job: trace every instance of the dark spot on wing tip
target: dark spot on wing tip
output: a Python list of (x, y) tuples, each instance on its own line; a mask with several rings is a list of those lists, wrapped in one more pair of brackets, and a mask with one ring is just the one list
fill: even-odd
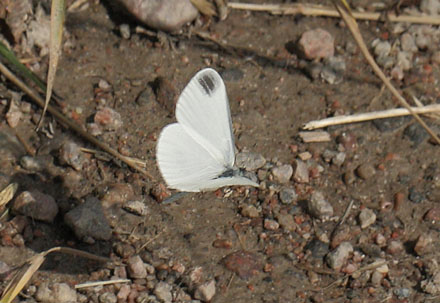
[(203, 73), (199, 78), (198, 81), (201, 87), (207, 95), (211, 96), (213, 92), (214, 93), (218, 86), (218, 81), (212, 73), (208, 72), (207, 73)]

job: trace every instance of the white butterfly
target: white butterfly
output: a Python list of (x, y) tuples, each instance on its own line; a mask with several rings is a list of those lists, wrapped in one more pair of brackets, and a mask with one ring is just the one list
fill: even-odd
[(228, 99), (225, 86), (221, 77), (216, 71), (209, 67), (198, 72), (190, 81), (181, 94), (176, 105), (176, 118), (178, 122), (166, 126), (160, 134), (157, 146), (157, 162), (162, 175), (169, 187), (180, 191), (195, 192), (213, 190), (224, 186), (239, 185), (248, 185), (258, 187), (257, 183), (241, 175), (240, 169), (234, 167), (235, 158), (233, 133)]

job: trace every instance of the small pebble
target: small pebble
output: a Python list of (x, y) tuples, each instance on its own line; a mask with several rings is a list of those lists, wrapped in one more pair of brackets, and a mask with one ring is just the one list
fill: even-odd
[(119, 302), (126, 302), (127, 299), (129, 295), (131, 290), (130, 285), (126, 284), (122, 284), (117, 294), (117, 298)]
[(23, 156), (20, 160), (20, 165), (25, 169), (32, 171), (42, 171), (44, 168), (44, 164), (39, 159), (39, 158), (26, 155), (27, 156)]
[(224, 265), (230, 270), (235, 273), (241, 278), (246, 280), (257, 274), (257, 273), (261, 271), (262, 267), (256, 255), (250, 252), (242, 251), (238, 251), (233, 253), (226, 256), (223, 260)]
[(107, 81), (103, 79), (99, 79), (98, 86), (101, 90), (106, 91), (111, 91), (112, 88), (108, 81)]
[(338, 152), (334, 158), (332, 160), (332, 164), (336, 165), (337, 166), (342, 166), (342, 165), (344, 162), (346, 157), (346, 153), (344, 152)]
[(153, 104), (152, 100), (154, 100), (153, 97), (153, 91), (151, 87), (152, 86), (147, 86), (145, 89), (140, 92), (136, 99), (136, 103), (140, 106), (151, 105)]
[(87, 237), (91, 237), (98, 240), (110, 240), (112, 234), (112, 230), (104, 214), (101, 203), (96, 197), (88, 197), (85, 202), (79, 205), (64, 215), (64, 221), (68, 226), (72, 228), (76, 236), (80, 239)]
[(436, 296), (440, 295), (440, 272), (436, 272), (434, 275), (425, 280), (421, 281), (420, 285), (422, 290), (425, 292), (434, 296)]
[(317, 239), (314, 239), (305, 246), (305, 250), (310, 250), (311, 254), (312, 252), (312, 257), (316, 259), (323, 259), (327, 254), (329, 251), (329, 245)]
[(58, 206), (55, 200), (52, 196), (42, 193), (36, 190), (31, 191), (25, 191), (19, 194), (15, 199), (12, 206), (12, 211), (15, 213), (21, 214), (32, 218), (38, 220), (50, 223), (54, 220), (59, 210)]
[(326, 259), (327, 263), (332, 269), (336, 270), (340, 270), (344, 264), (345, 264), (349, 257), (352, 252), (353, 254), (353, 247), (350, 242), (342, 242), (338, 247), (327, 255)]
[(280, 190), (279, 197), (282, 203), (287, 205), (297, 201), (298, 197), (298, 196), (294, 188), (286, 187), (285, 187)]
[(362, 252), (371, 257), (376, 258), (380, 257), (382, 252), (381, 248), (377, 245), (369, 243), (365, 243), (360, 246)]
[(263, 167), (266, 163), (266, 159), (260, 154), (252, 152), (241, 152), (237, 154), (235, 164), (240, 168), (245, 169), (248, 171), (254, 171), (258, 169)]
[(296, 230), (297, 226), (291, 214), (281, 214), (281, 213), (277, 215), (277, 220), (280, 226), (284, 229), (288, 231), (292, 231), (292, 232)]
[(101, 200), (103, 208), (107, 209), (115, 205), (124, 205), (127, 201), (131, 201), (134, 197), (134, 193), (133, 186), (128, 183), (115, 183), (110, 186), (106, 191)]
[(50, 303), (69, 303), (77, 301), (77, 294), (75, 290), (71, 288), (68, 284), (64, 283), (54, 283), (50, 289), (48, 283), (42, 283), (39, 287), (34, 297), (39, 301)]
[(83, 167), (85, 159), (81, 151), (79, 146), (75, 143), (70, 141), (68, 142), (63, 143), (59, 151), (59, 158), (60, 164), (64, 165), (68, 165), (75, 169), (75, 170), (80, 171)]
[(141, 279), (146, 278), (147, 274), (147, 272), (143, 262), (139, 255), (134, 255), (127, 260), (127, 268), (129, 276), (134, 279)]
[(306, 163), (298, 159), (295, 160), (295, 161), (293, 177), (294, 181), (300, 183), (309, 183), (309, 172)]
[(130, 26), (127, 24), (121, 24), (119, 27), (119, 32), (120, 30), (121, 37), (127, 40), (130, 39)]
[(210, 302), (216, 293), (215, 280), (210, 281), (202, 284), (197, 287), (194, 294), (194, 298), (203, 302)]
[(157, 283), (155, 288), (154, 290), (154, 294), (161, 302), (166, 303), (171, 303), (173, 298), (171, 290), (172, 290), (172, 286), (170, 284), (160, 281), (162, 282)]
[(192, 21), (197, 17), (199, 13), (195, 6), (188, 0), (163, 0), (159, 2), (155, 0), (144, 0), (141, 2), (136, 1), (122, 0), (121, 2), (127, 9), (134, 16), (140, 21), (152, 28), (162, 31), (166, 31), (171, 32), (179, 30), (184, 25)]
[(376, 215), (373, 210), (372, 210), (368, 208), (364, 208), (359, 215), (359, 219), (361, 226), (362, 229), (364, 229), (371, 225), (375, 223), (376, 219)]
[(420, 10), (425, 13), (432, 16), (438, 16), (440, 12), (440, 2), (437, 0), (422, 0), (420, 3)]
[(10, 127), (13, 128), (17, 127), (23, 115), (19, 107), (14, 100), (11, 100), (8, 112), (6, 114), (6, 119)]
[(399, 300), (404, 300), (410, 297), (410, 293), (411, 295), (410, 289), (406, 288), (397, 288), (393, 290), (393, 292)]
[(386, 248), (386, 252), (392, 255), (397, 255), (401, 253), (405, 250), (404, 246), (401, 241), (395, 240), (391, 240), (393, 241), (390, 241)]
[(277, 230), (279, 227), (279, 223), (277, 221), (270, 219), (265, 219), (264, 222), (264, 228), (268, 230)]
[(144, 202), (135, 200), (136, 201), (129, 201), (123, 205), (123, 209), (128, 211), (139, 216), (144, 216), (148, 214), (149, 212), (147, 205), (146, 206)]
[(260, 216), (260, 211), (253, 205), (245, 205), (241, 210), (241, 215), (245, 217), (252, 218), (256, 218)]
[(356, 180), (355, 174), (353, 170), (347, 170), (343, 175), (343, 180), (346, 185), (348, 185), (353, 184)]
[(360, 179), (367, 180), (373, 177), (374, 176), (376, 171), (373, 165), (366, 163), (367, 164), (362, 164), (357, 167), (356, 169), (356, 173)]
[(311, 197), (308, 201), (308, 209), (311, 215), (312, 215), (319, 219), (324, 220), (329, 218), (334, 215), (333, 214), (333, 208), (331, 204), (325, 199), (322, 193), (318, 191), (314, 191), (311, 196)]
[(415, 187), (410, 187), (408, 195), (408, 198), (411, 202), (416, 203), (420, 203), (425, 199), (423, 195), (418, 191), (417, 191)]
[(377, 271), (374, 271), (371, 277), (371, 281), (372, 285), (376, 287), (380, 286), (383, 278), (383, 274)]
[(404, 136), (405, 136), (413, 143), (413, 147), (417, 147), (419, 145), (429, 136), (427, 132), (417, 123), (414, 123), (405, 128), (404, 132)]
[(324, 67), (322, 63), (313, 61), (308, 63), (307, 64), (304, 69), (304, 71), (311, 79), (315, 80), (319, 78), (320, 77)]
[(310, 152), (306, 151), (306, 152), (299, 153), (298, 156), (302, 161), (306, 161), (312, 158), (312, 154)]
[(401, 47), (403, 51), (412, 53), (418, 51), (418, 49), (415, 43), (415, 40), (413, 36), (409, 33), (405, 33), (400, 36)]
[(381, 247), (385, 245), (386, 243), (386, 237), (382, 234), (380, 233), (376, 235), (376, 239), (375, 240), (376, 244), (380, 246)]
[(334, 39), (330, 33), (323, 29), (317, 28), (319, 29), (309, 30), (303, 33), (298, 43), (299, 44), (299, 48), (302, 53), (307, 59), (311, 60), (330, 57), (334, 55)]
[(422, 256), (428, 254), (432, 249), (433, 238), (428, 234), (421, 234), (418, 238), (414, 247), (414, 251), (418, 254), (416, 255)]
[(400, 51), (399, 53), (398, 51), (397, 58), (396, 67), (401, 67), (402, 71), (407, 71), (411, 69), (412, 67), (412, 63), (413, 57), (411, 53)]
[(379, 58), (383, 58), (389, 55), (391, 50), (391, 46), (390, 42), (386, 41), (382, 41), (377, 39), (372, 42), (372, 45), (374, 49), (374, 54)]
[(99, 295), (99, 302), (102, 303), (117, 303), (117, 297), (114, 293), (110, 292), (106, 292)]
[(111, 108), (109, 107), (104, 107), (96, 112), (94, 118), (94, 122), (105, 130), (109, 131), (113, 131), (119, 129), (123, 124), (122, 119), (120, 114)]
[(286, 164), (284, 165), (278, 166), (273, 168), (272, 171), (272, 173), (274, 177), (278, 182), (283, 183), (287, 183), (290, 179), (291, 178), (293, 173), (293, 169), (291, 165)]
[(217, 248), (221, 248), (228, 249), (232, 248), (232, 242), (228, 240), (222, 239), (217, 239), (212, 243), (213, 247)]

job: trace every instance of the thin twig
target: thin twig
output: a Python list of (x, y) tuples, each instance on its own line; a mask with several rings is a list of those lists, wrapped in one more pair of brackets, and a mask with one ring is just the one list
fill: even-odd
[(154, 241), (161, 235), (162, 235), (164, 231), (159, 232), (156, 236), (155, 236), (147, 241), (136, 250), (136, 253), (139, 253), (141, 250)]
[(75, 289), (78, 289), (92, 287), (100, 286), (117, 284), (122, 283), (128, 283), (132, 281), (128, 279), (118, 279), (116, 280), (102, 281), (88, 282), (75, 285)]
[[(100, 141), (85, 131), (78, 125), (74, 122), (66, 117), (52, 106), (48, 105), (47, 110), (49, 112), (58, 120), (69, 127), (85, 139), (87, 140), (101, 149), (119, 159), (130, 167), (142, 173), (150, 179), (150, 180), (155, 181), (155, 180), (151, 174), (132, 161), (131, 158), (122, 155), (115, 150), (110, 147), (106, 144)], [(0, 61), (0, 72), (4, 74), (8, 79), (16, 85), (35, 101), (40, 107), (44, 107), (45, 101), (35, 92), (19, 79), (4, 65)]]
[[(230, 2), (227, 7), (234, 9), (239, 9), (243, 10), (269, 12), (273, 14), (292, 15), (300, 14), (307, 16), (341, 17), (340, 16), (337, 10), (331, 8), (318, 5), (294, 4), (260, 4), (244, 3)], [(420, 16), (402, 15), (397, 15), (391, 12), (387, 14), (385, 19), (383, 13), (371, 12), (352, 12), (353, 17), (358, 20), (384, 21), (397, 22), (404, 22), (422, 24), (440, 25), (440, 18), (436, 16), (418, 15)]]
[(35, 156), (36, 152), (34, 148), (29, 144), (28, 143), (19, 133), (16, 129), (13, 129), (15, 135), (19, 141), (23, 146), (28, 154), (32, 156)]
[(354, 202), (354, 200), (351, 200), (345, 211), (343, 215), (339, 221), (336, 226), (337, 227), (343, 224), (348, 216), (353, 206)]
[(367, 271), (368, 270), (372, 270), (382, 266), (388, 263), (388, 262), (384, 260), (382, 261), (377, 261), (363, 267), (355, 271), (350, 274), (348, 274), (343, 277), (338, 279), (331, 283), (327, 286), (321, 289), (321, 291), (324, 290), (326, 290), (341, 282), (350, 276)]
[[(303, 126), (303, 129), (310, 130), (331, 126), (345, 124), (354, 123), (387, 118), (397, 117), (409, 115), (411, 114), (409, 110), (405, 108), (398, 108), (394, 109), (379, 111), (350, 115), (346, 115), (327, 118), (321, 120), (317, 120), (311, 121), (307, 123)], [(434, 104), (421, 107), (411, 107), (411, 110), (415, 113), (420, 114), (424, 114), (436, 112), (440, 112), (440, 104)]]

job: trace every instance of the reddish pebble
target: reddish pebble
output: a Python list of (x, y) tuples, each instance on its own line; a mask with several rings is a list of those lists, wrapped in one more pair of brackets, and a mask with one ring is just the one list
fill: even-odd
[(167, 198), (171, 196), (171, 192), (168, 190), (164, 184), (160, 183), (160, 184), (154, 186), (151, 190), (151, 195), (157, 200), (155, 201), (161, 202)]
[(432, 248), (432, 244), (433, 240), (431, 236), (428, 234), (423, 234), (419, 236), (416, 243), (414, 247), (414, 251), (418, 254), (416, 255), (422, 256), (431, 252)]
[(405, 196), (403, 193), (399, 192), (394, 195), (394, 210), (397, 211), (400, 209), (404, 202)]
[(272, 272), (274, 268), (273, 264), (267, 263), (264, 265), (264, 272)]
[(334, 55), (334, 39), (330, 33), (322, 29), (318, 28), (319, 29), (309, 30), (303, 33), (299, 41), (299, 48), (303, 54), (307, 59), (315, 59), (331, 57)]
[(428, 64), (425, 64), (423, 67), (424, 72), (427, 74), (431, 74), (432, 72), (432, 66)]
[(214, 246), (212, 247), (219, 248), (230, 249), (232, 246), (232, 242), (228, 240), (222, 239), (218, 239), (214, 241), (212, 245)]
[(255, 275), (261, 270), (261, 266), (259, 261), (256, 255), (252, 253), (244, 251), (239, 251), (228, 255), (222, 260), (226, 268), (237, 274), (240, 278), (244, 279), (248, 279)]

